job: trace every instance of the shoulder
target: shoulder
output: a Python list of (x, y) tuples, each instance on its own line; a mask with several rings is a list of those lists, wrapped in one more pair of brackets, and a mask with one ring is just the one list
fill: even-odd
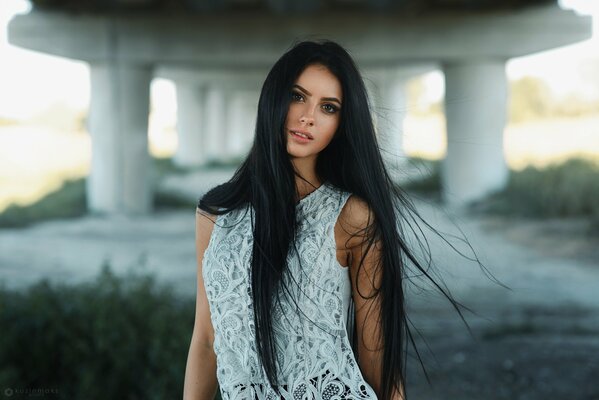
[(217, 216), (209, 213), (197, 207), (196, 210), (195, 226), (196, 228), (196, 241), (198, 245), (202, 245), (207, 246), (216, 221)]
[(372, 222), (373, 216), (372, 210), (369, 204), (363, 199), (357, 195), (350, 193), (341, 212), (340, 218), (341, 216), (345, 222), (357, 227), (366, 227)]
[(339, 224), (347, 236), (347, 247), (353, 247), (357, 244), (362, 243), (363, 239), (368, 227), (373, 223), (374, 215), (370, 206), (366, 201), (357, 195), (350, 193), (339, 215)]
[[(210, 213), (198, 207), (196, 207), (196, 221), (202, 221), (202, 223), (214, 224), (216, 221), (217, 215), (213, 214)], [(211, 222), (207, 222), (206, 220), (210, 221)]]

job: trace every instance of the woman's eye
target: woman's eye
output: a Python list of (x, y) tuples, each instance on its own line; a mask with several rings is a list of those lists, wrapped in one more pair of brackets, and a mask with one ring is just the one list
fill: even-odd
[(301, 100), (302, 98), (302, 97), (299, 93), (295, 92), (292, 92), (292, 99), (297, 100)]
[(327, 106), (328, 108), (327, 112), (333, 114), (331, 113), (335, 113), (337, 111), (337, 107), (334, 106), (330, 104), (326, 104), (324, 105), (325, 109)]

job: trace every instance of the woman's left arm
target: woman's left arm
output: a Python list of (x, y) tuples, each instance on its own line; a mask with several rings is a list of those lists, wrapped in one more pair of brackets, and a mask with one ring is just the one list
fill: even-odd
[[(381, 255), (382, 246), (380, 242), (375, 240), (369, 247), (369, 241), (365, 236), (365, 229), (372, 221), (374, 217), (368, 205), (361, 199), (351, 196), (344, 219), (346, 223), (345, 229), (353, 233), (347, 244), (350, 260), (349, 266), (352, 284), (352, 295), (355, 306), (355, 319), (358, 348), (358, 363), (365, 379), (372, 387), (376, 393), (378, 398), (382, 400), (382, 364), (383, 352), (382, 345), (383, 341), (380, 317), (380, 296), (373, 297), (374, 292), (381, 287), (382, 270), (378, 265)], [(393, 392), (391, 400), (404, 400), (403, 389)], [(359, 265), (364, 256), (363, 265)]]

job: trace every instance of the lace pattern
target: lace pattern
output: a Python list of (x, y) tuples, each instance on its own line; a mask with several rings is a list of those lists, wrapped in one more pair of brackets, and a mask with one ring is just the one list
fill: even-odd
[(214, 348), (217, 359), (217, 377), (223, 399), (287, 399), (292, 400), (315, 399), (377, 399), (373, 389), (363, 378), (352, 349), (346, 320), (353, 321), (350, 304), (351, 298), (351, 287), (347, 268), (337, 262), (334, 228), (338, 216), (350, 193), (341, 191), (326, 182), (297, 203), (298, 228), (296, 246), (292, 246), (288, 258), (289, 268), (282, 279), (288, 290), (280, 289), (280, 302), (273, 308), (273, 327), (277, 349), (278, 390), (280, 396), (270, 387), (256, 350), (250, 282), (250, 260), (253, 242), (251, 231), (253, 214), (250, 206), (218, 216), (203, 259), (202, 272), (215, 335)]

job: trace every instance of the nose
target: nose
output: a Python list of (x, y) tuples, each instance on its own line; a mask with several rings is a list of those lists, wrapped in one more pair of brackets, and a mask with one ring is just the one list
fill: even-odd
[(314, 118), (312, 117), (307, 116), (303, 116), (300, 118), (300, 122), (303, 124), (306, 124), (311, 126), (314, 125)]

